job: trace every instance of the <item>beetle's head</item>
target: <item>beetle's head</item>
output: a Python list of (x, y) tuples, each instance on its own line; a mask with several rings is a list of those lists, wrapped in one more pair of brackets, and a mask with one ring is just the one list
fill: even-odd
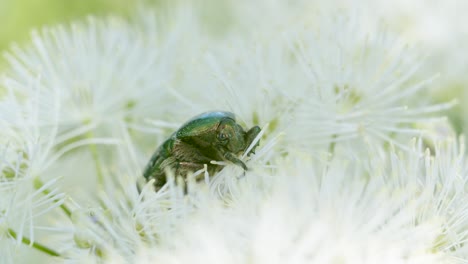
[(242, 127), (238, 124), (231, 118), (227, 118), (222, 120), (219, 126), (218, 126), (216, 139), (219, 146), (220, 144), (224, 149), (235, 154), (238, 154), (244, 150), (246, 146), (245, 135), (246, 134)]

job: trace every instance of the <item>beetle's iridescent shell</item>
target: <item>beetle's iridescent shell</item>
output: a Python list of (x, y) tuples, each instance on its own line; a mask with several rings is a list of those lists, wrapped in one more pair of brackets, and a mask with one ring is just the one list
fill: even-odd
[(235, 115), (230, 112), (216, 111), (213, 112), (206, 112), (194, 117), (181, 126), (178, 131), (174, 134), (175, 138), (181, 139), (199, 136), (217, 129), (218, 126), (221, 121), (227, 118), (233, 119), (235, 122)]
[[(239, 157), (253, 141), (260, 131), (259, 126), (254, 126), (246, 132), (243, 127), (236, 123), (234, 114), (230, 112), (216, 111), (202, 113), (194, 117), (185, 123), (166, 140), (158, 148), (152, 156), (143, 173), (144, 178), (148, 181), (154, 179), (154, 185), (157, 191), (164, 186), (167, 181), (166, 174), (168, 169), (173, 171), (175, 175), (185, 177), (190, 173), (201, 170), (205, 168), (210, 175), (213, 175), (223, 167), (210, 162), (214, 160), (224, 160), (229, 161), (245, 170), (249, 169)], [(247, 155), (254, 152), (257, 143)]]

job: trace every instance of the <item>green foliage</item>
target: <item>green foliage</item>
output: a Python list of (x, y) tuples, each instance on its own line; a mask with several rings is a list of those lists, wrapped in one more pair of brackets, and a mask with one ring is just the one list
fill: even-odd
[(136, 1), (116, 0), (0, 0), (0, 17), (2, 17), (2, 25), (0, 28), (0, 52), (6, 49), (14, 42), (24, 42), (28, 37), (31, 30), (35, 28), (39, 28), (45, 25), (49, 25), (78, 19), (85, 16), (94, 14), (98, 15), (113, 14), (117, 14), (126, 15), (135, 5)]

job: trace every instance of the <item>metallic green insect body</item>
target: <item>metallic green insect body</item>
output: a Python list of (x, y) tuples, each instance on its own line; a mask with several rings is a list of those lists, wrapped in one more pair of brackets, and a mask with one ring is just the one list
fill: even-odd
[[(170, 169), (174, 171), (176, 175), (180, 175), (186, 177), (187, 173), (197, 171), (204, 168), (204, 164), (208, 165), (208, 170), (211, 176), (223, 167), (219, 165), (209, 163), (214, 160), (219, 161), (229, 161), (247, 170), (247, 166), (237, 157), (247, 150), (260, 131), (259, 127), (255, 126), (246, 132), (236, 121), (233, 113), (217, 111), (215, 112), (206, 112), (195, 117), (183, 125), (164, 142), (158, 148), (151, 158), (144, 171), (143, 175), (147, 181), (155, 178), (155, 184), (156, 189), (161, 188), (166, 182), (166, 169)], [(258, 143), (249, 151), (248, 155), (255, 152), (254, 151)]]

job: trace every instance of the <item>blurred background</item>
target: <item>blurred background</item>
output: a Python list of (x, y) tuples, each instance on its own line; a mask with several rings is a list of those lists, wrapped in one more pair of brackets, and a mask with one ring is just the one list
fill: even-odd
[(113, 14), (127, 15), (135, 6), (135, 1), (121, 0), (27, 0), (0, 0), (0, 16), (2, 19), (2, 24), (0, 28), (0, 51), (3, 51), (9, 47), (12, 42), (20, 43), (27, 40), (31, 30), (39, 28), (43, 26), (56, 24), (82, 18), (92, 14), (98, 15)]

